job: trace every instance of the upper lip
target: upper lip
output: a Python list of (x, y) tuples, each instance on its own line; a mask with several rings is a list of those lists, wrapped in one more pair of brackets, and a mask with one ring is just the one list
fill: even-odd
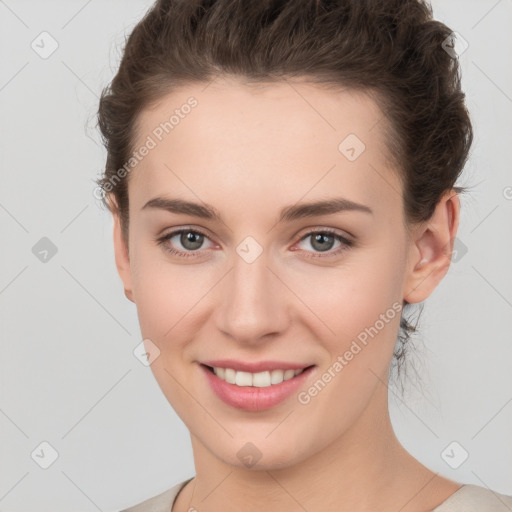
[(236, 371), (243, 371), (252, 373), (256, 373), (266, 371), (270, 371), (279, 369), (286, 370), (290, 369), (294, 370), (299, 369), (303, 369), (312, 365), (297, 363), (271, 360), (255, 362), (247, 362), (230, 359), (224, 359), (220, 360), (216, 360), (202, 361), (201, 363), (208, 366), (234, 369)]

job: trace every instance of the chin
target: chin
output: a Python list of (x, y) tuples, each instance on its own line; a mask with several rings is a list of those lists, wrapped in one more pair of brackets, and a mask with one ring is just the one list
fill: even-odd
[[(279, 438), (271, 439), (272, 435), (269, 438), (267, 431), (259, 436), (254, 436), (244, 435), (240, 437), (231, 438), (224, 443), (217, 443), (209, 447), (209, 451), (225, 463), (236, 468), (252, 470), (271, 470), (284, 469), (295, 465), (310, 456), (311, 446), (308, 446), (308, 450), (304, 450), (306, 443), (309, 444), (304, 438), (299, 447), (296, 442), (284, 442)], [(292, 440), (288, 437), (288, 441)]]

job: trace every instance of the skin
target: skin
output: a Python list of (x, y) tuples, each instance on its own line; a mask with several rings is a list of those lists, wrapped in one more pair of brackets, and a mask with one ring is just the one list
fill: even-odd
[[(399, 313), (307, 404), (300, 404), (295, 395), (271, 409), (258, 412), (241, 411), (221, 402), (210, 388), (197, 362), (225, 357), (250, 361), (272, 359), (318, 365), (301, 390), (307, 390), (366, 327), (371, 326), (396, 302), (420, 303), (429, 297), (449, 269), (452, 243), (458, 228), (460, 204), (453, 190), (445, 193), (429, 222), (405, 228), (400, 179), (385, 157), (386, 122), (377, 105), (366, 95), (347, 90), (337, 92), (300, 81), (251, 87), (234, 79), (218, 78), (207, 87), (199, 82), (173, 91), (140, 115), (136, 147), (192, 95), (199, 103), (129, 174), (129, 244), (121, 236), (119, 217), (114, 214), (115, 261), (128, 298), (136, 304), (142, 334), (161, 351), (150, 367), (164, 394), (190, 431), (196, 471), (196, 477), (179, 493), (172, 511), (273, 511), (429, 511), (444, 501), (462, 485), (432, 473), (404, 449), (393, 432), (388, 410), (388, 372), (399, 327)], [(350, 211), (276, 223), (281, 209), (291, 204), (341, 197), (369, 206), (374, 214)], [(224, 222), (142, 207), (156, 196), (210, 203), (220, 211)], [(154, 239), (182, 227), (201, 230), (207, 234), (196, 256), (185, 258), (169, 254)], [(341, 244), (334, 239), (323, 253), (308, 232), (330, 227), (343, 236), (352, 235), (354, 246), (331, 257)], [(337, 149), (341, 141), (352, 132), (367, 146), (356, 160), (351, 162)], [(235, 249), (249, 235), (262, 247), (263, 253), (249, 265)], [(249, 441), (263, 454), (255, 466), (246, 467), (236, 454)], [(190, 245), (184, 246), (177, 235), (167, 245), (191, 254)]]

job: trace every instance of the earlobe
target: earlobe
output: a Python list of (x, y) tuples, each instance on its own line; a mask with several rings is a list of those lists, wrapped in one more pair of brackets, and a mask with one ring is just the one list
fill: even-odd
[(119, 215), (115, 213), (113, 217), (114, 224), (113, 229), (113, 237), (115, 256), (115, 262), (120, 277), (123, 283), (125, 296), (131, 301), (135, 302), (133, 297), (131, 273), (131, 269), (128, 250), (122, 234), (120, 219)]
[(404, 299), (411, 304), (421, 302), (428, 298), (447, 272), (450, 266), (454, 240), (458, 229), (460, 206), (460, 201), (455, 191), (451, 190), (443, 195), (429, 221), (418, 227), (411, 240), (408, 262), (408, 274), (404, 284)]

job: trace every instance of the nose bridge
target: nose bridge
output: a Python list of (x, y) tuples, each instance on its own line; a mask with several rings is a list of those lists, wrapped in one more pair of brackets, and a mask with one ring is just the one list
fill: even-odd
[(285, 298), (279, 281), (270, 269), (271, 261), (269, 253), (252, 237), (247, 237), (236, 248), (236, 252), (233, 256), (233, 267), (224, 284), (223, 297), (220, 305), (219, 328), (234, 339), (248, 343), (255, 342), (267, 334), (276, 333), (284, 328), (286, 320)]

